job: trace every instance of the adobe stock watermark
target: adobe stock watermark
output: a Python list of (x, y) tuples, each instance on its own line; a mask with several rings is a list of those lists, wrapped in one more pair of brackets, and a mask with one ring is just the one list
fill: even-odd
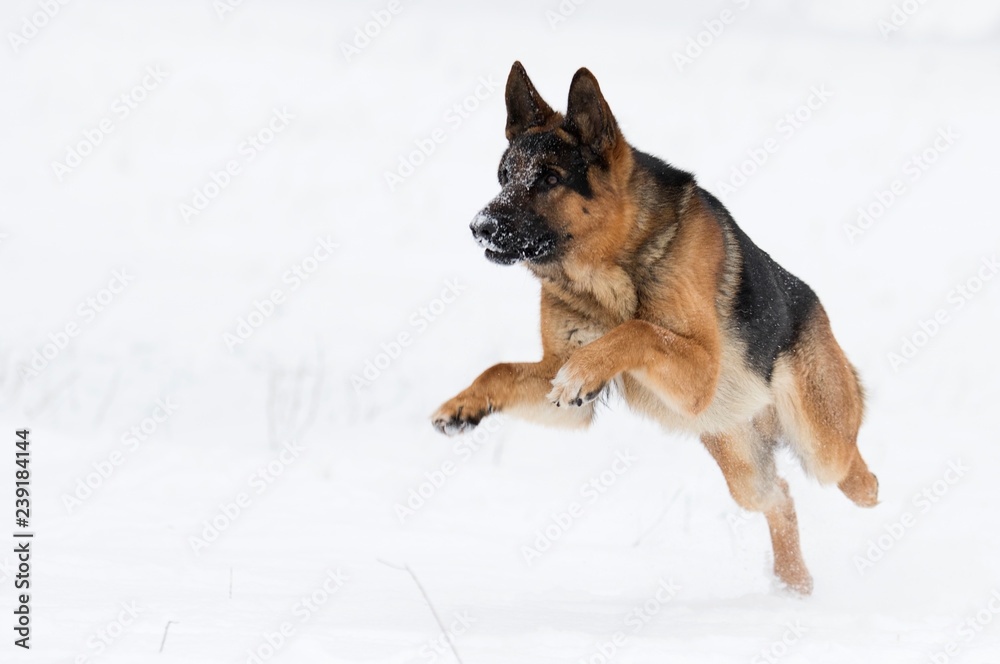
[(0, 560), (0, 583), (5, 583), (8, 579), (13, 578), (15, 567), (12, 558), (7, 555)]
[(245, 0), (213, 0), (212, 6), (215, 13), (219, 20), (224, 21), (228, 15), (234, 12), (238, 8), (242, 6)]
[(246, 664), (263, 664), (271, 659), (296, 635), (297, 629), (311, 620), (343, 587), (351, 579), (339, 568), (326, 570), (324, 579), (314, 590), (300, 597), (290, 609), (291, 619), (281, 622), (275, 630), (262, 632), (257, 645), (247, 649)]
[(545, 17), (551, 29), (555, 31), (560, 24), (565, 22), (570, 16), (574, 14), (579, 6), (585, 4), (586, 0), (561, 0), (554, 9), (549, 9), (545, 11)]
[(52, 171), (60, 183), (77, 168), (97, 149), (116, 128), (117, 124), (127, 119), (169, 75), (169, 72), (162, 71), (158, 65), (146, 66), (143, 75), (139, 82), (115, 98), (110, 106), (108, 114), (94, 125), (81, 131), (82, 139), (66, 146), (63, 161), (51, 161)]
[(400, 524), (404, 524), (428, 503), (469, 460), (479, 451), (484, 448), (497, 432), (501, 430), (505, 422), (505, 416), (501, 413), (495, 413), (483, 419), (476, 428), (457, 438), (452, 446), (452, 453), (455, 458), (445, 460), (440, 466), (424, 473), (421, 481), (409, 490), (405, 499), (394, 504), (393, 510)]
[(169, 420), (178, 408), (178, 404), (174, 403), (171, 397), (167, 396), (156, 401), (149, 415), (123, 433), (120, 438), (120, 449), (115, 449), (104, 458), (91, 463), (92, 471), (78, 478), (72, 492), (62, 494), (61, 499), (64, 506), (70, 515), (101, 488), (141, 445), (150, 439), (163, 424)]
[(237, 318), (234, 330), (223, 332), (222, 339), (231, 352), (248, 341), (259, 328), (276, 313), (278, 307), (285, 303), (288, 295), (295, 292), (318, 271), (340, 245), (332, 241), (329, 235), (325, 237), (317, 237), (311, 252), (283, 273), (281, 281), (287, 288), (274, 287), (263, 299), (255, 299), (249, 313)]
[(781, 659), (787, 655), (791, 647), (800, 641), (807, 630), (803, 627), (800, 620), (796, 620), (785, 624), (786, 628), (780, 637), (776, 639), (760, 651), (751, 659), (750, 664), (775, 664)]
[(365, 360), (363, 369), (351, 375), (351, 385), (356, 395), (376, 381), (400, 358), (406, 348), (410, 347), (429, 327), (431, 323), (439, 318), (458, 298), (468, 287), (457, 278), (444, 280), (444, 287), (439, 296), (413, 311), (409, 318), (410, 330), (402, 330), (390, 340), (380, 345), (380, 352)]
[(463, 125), (480, 106), (481, 102), (488, 100), (501, 84), (490, 75), (486, 77), (479, 76), (477, 85), (472, 92), (446, 110), (443, 115), (443, 126), (438, 126), (422, 138), (414, 139), (415, 148), (407, 153), (401, 153), (398, 157), (398, 165), (394, 171), (384, 170), (384, 178), (391, 193), (413, 175), (416, 171), (448, 138), (449, 134)]
[(727, 512), (726, 516), (726, 520), (730, 527), (733, 533), (737, 533), (741, 532), (742, 528), (753, 520), (755, 514), (759, 514), (740, 508), (734, 511)]
[(956, 629), (956, 637), (948, 642), (942, 649), (928, 653), (929, 661), (933, 664), (950, 664), (961, 652), (963, 648), (968, 646), (989, 625), (1000, 612), (1000, 588), (994, 588), (983, 606), (975, 613), (963, 619)]
[(579, 489), (582, 501), (573, 501), (563, 510), (552, 513), (547, 524), (536, 530), (531, 545), (521, 545), (520, 550), (524, 562), (530, 566), (566, 534), (584, 515), (589, 507), (594, 505), (616, 483), (619, 478), (629, 470), (638, 459), (626, 449), (618, 451), (608, 469), (589, 479)]
[[(704, 29), (689, 37), (684, 49), (672, 51), (672, 60), (680, 73), (684, 73), (684, 69), (692, 65), (720, 38), (727, 28), (735, 22), (739, 13), (726, 7), (718, 15), (702, 22)], [(750, 7), (752, 0), (733, 0), (733, 3), (739, 11), (744, 11)]]
[(716, 187), (720, 199), (725, 203), (754, 176), (784, 144), (791, 140), (800, 129), (813, 118), (815, 113), (824, 107), (834, 95), (824, 83), (810, 88), (809, 94), (802, 103), (783, 115), (775, 124), (775, 135), (770, 136), (758, 145), (747, 149), (745, 159), (731, 169), (727, 179), (718, 181)]
[(466, 611), (458, 611), (448, 625), (445, 625), (445, 631), (430, 639), (418, 649), (418, 654), (422, 660), (431, 664), (443, 657), (447, 659), (453, 656), (453, 650), (449, 644), (468, 631), (471, 626), (478, 621)]
[(901, 175), (893, 179), (885, 189), (875, 190), (871, 200), (857, 208), (857, 219), (852, 223), (845, 223), (843, 227), (849, 241), (854, 244), (855, 240), (869, 230), (876, 221), (885, 215), (894, 204), (909, 191), (908, 186), (916, 183), (960, 137), (951, 127), (947, 126), (939, 128), (931, 144), (919, 151), (911, 154), (903, 163), (900, 169)]
[(926, 4), (927, 0), (903, 0), (902, 2), (894, 3), (889, 16), (878, 20), (876, 25), (883, 38), (887, 40), (892, 33), (897, 32), (908, 23), (911, 18)]
[(877, 537), (868, 540), (868, 546), (864, 553), (855, 555), (852, 561), (861, 577), (878, 562), (885, 558), (887, 553), (915, 527), (919, 519), (933, 510), (965, 476), (970, 469), (962, 463), (961, 459), (955, 459), (948, 462), (948, 467), (941, 477), (923, 488), (912, 496), (911, 502), (916, 511), (905, 510), (896, 520), (884, 526), (884, 532)]
[(121, 609), (115, 618), (102, 625), (89, 636), (85, 642), (86, 651), (78, 655), (72, 660), (74, 664), (90, 664), (97, 661), (112, 645), (132, 628), (139, 615), (145, 612), (145, 609), (138, 606), (135, 600), (128, 602), (119, 602)]
[(123, 293), (135, 277), (127, 272), (127, 267), (120, 270), (113, 270), (108, 285), (80, 302), (76, 310), (77, 318), (68, 322), (56, 331), (49, 334), (46, 341), (39, 347), (33, 348), (27, 363), (19, 363), (18, 372), (22, 380), (28, 381), (38, 377), (83, 331)]
[(384, 8), (375, 10), (370, 13), (371, 19), (360, 25), (354, 26), (353, 37), (349, 42), (341, 41), (338, 46), (347, 63), (349, 63), (371, 45), (403, 10), (405, 5), (401, 0), (389, 0)]
[(14, 53), (18, 53), (20, 49), (37, 36), (61, 11), (64, 6), (68, 4), (70, 0), (38, 0), (38, 10), (22, 17), (18, 32), (8, 31), (8, 40)]
[(989, 257), (983, 257), (976, 271), (966, 279), (952, 288), (946, 296), (946, 306), (937, 308), (930, 317), (919, 321), (914, 331), (901, 337), (900, 344), (896, 349), (887, 353), (887, 359), (894, 373), (914, 359), (925, 346), (934, 338), (953, 320), (955, 315), (977, 296), (992, 280), (1000, 269), (1000, 265), (995, 254)]
[(294, 441), (284, 443), (282, 450), (270, 461), (251, 474), (247, 480), (248, 488), (252, 491), (239, 491), (231, 501), (220, 503), (217, 512), (210, 518), (203, 521), (200, 536), (194, 535), (187, 539), (192, 550), (197, 556), (201, 555), (251, 507), (255, 496), (259, 497), (269, 489), (290, 465), (294, 463), (304, 452), (304, 448)]
[(591, 654), (578, 658), (578, 664), (609, 664), (613, 662), (628, 640), (641, 632), (646, 625), (675, 597), (680, 588), (672, 579), (665, 579), (661, 578), (650, 598), (629, 610), (623, 617), (622, 621), (624, 626), (596, 645)]
[(237, 147), (237, 156), (226, 161), (221, 169), (210, 171), (203, 184), (194, 188), (191, 197), (188, 201), (179, 203), (180, 216), (186, 224), (190, 224), (193, 218), (203, 213), (218, 196), (232, 184), (233, 180), (244, 172), (244, 168), (250, 163), (274, 141), (277, 136), (286, 130), (295, 116), (288, 111), (286, 107), (279, 109), (273, 107), (271, 116), (264, 126), (247, 136)]

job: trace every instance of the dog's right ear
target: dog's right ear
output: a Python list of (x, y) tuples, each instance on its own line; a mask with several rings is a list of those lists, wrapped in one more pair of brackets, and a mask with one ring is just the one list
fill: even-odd
[(505, 96), (508, 116), (506, 126), (506, 137), (510, 141), (530, 128), (545, 125), (554, 114), (552, 108), (543, 100), (530, 80), (524, 68), (519, 61), (515, 61), (510, 72), (506, 86)]

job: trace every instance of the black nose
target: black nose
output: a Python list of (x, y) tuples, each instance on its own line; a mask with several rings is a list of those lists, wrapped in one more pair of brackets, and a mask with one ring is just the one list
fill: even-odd
[(474, 236), (477, 240), (488, 240), (494, 237), (497, 232), (498, 228), (496, 220), (482, 213), (478, 213), (469, 226)]

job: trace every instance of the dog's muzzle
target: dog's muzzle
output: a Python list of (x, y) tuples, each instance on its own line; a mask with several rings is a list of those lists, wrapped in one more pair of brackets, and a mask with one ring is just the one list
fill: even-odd
[(469, 226), (476, 241), (485, 251), (485, 255), (489, 261), (503, 265), (510, 265), (523, 258), (522, 252), (503, 246), (502, 239), (512, 239), (509, 237), (501, 238), (500, 224), (498, 220), (480, 211)]
[(543, 262), (553, 256), (557, 247), (557, 237), (538, 220), (514, 224), (509, 220), (497, 217), (487, 212), (479, 212), (472, 221), (470, 228), (476, 241), (485, 251), (486, 258), (493, 262), (504, 265), (508, 265), (524, 260), (535, 263)]
[(480, 212), (474, 218), (470, 225), (473, 236), (479, 245), (484, 248), (494, 250), (500, 249), (493, 242), (499, 228), (497, 221), (484, 213)]

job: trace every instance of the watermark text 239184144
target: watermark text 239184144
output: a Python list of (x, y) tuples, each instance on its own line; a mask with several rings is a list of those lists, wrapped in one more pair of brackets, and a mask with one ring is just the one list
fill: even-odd
[(14, 577), (15, 597), (15, 618), (14, 633), (20, 638), (15, 638), (14, 644), (25, 649), (30, 648), (30, 569), (30, 548), (32, 533), (28, 530), (30, 523), (30, 475), (29, 464), (30, 458), (28, 429), (21, 429), (16, 432), (15, 447), (15, 523), (17, 528), (14, 532), (15, 544), (14, 550), (17, 556), (17, 573)]

